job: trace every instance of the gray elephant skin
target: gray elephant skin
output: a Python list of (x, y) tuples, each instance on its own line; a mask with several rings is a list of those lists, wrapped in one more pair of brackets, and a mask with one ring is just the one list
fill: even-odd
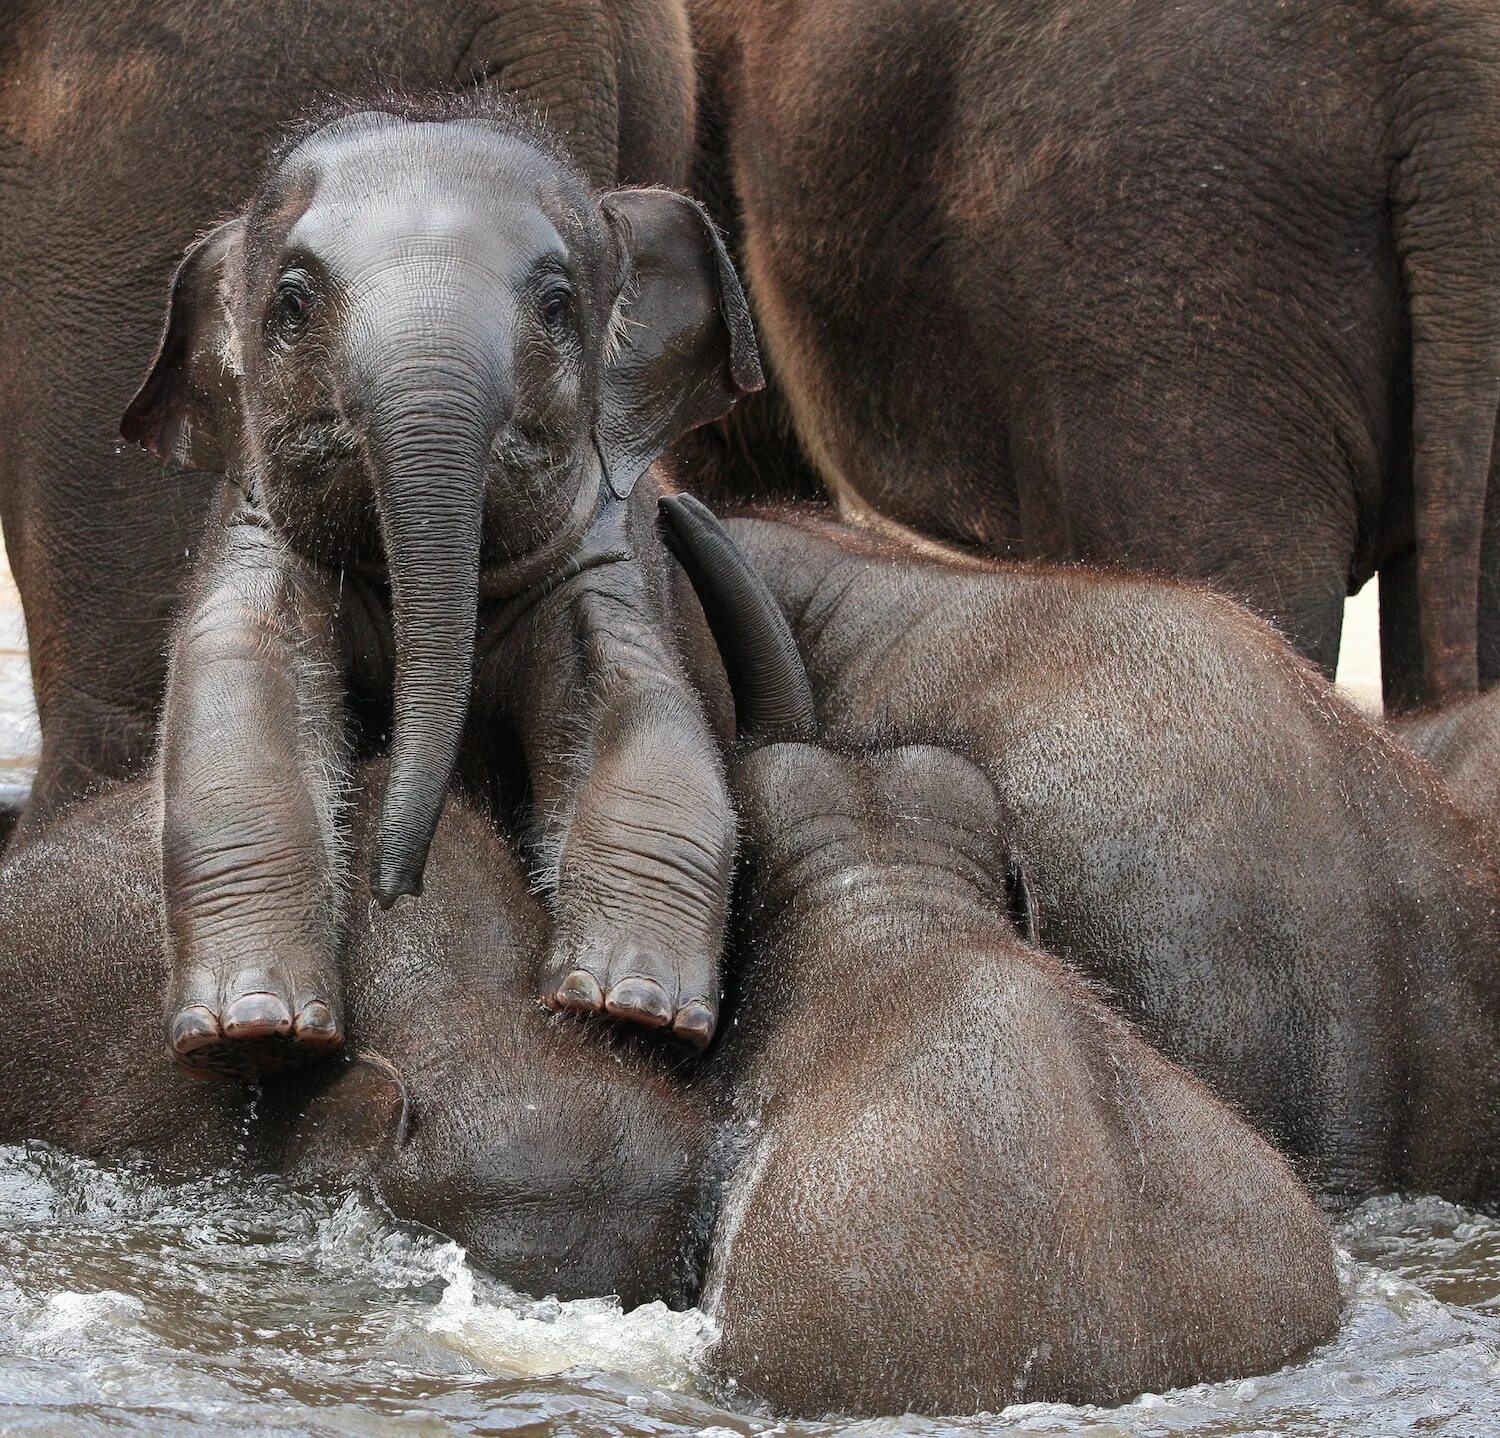
[(996, 563), (897, 542), (810, 512), (771, 511), (729, 520), (727, 528), (783, 606), (807, 661), (825, 738), (862, 747), (931, 742), (967, 755), (987, 772), (1014, 818), (1013, 841), (1032, 878), (1043, 945), (1111, 994), (1150, 1042), (1248, 1115), (1331, 1203), (1391, 1190), (1441, 1193), (1460, 1203), (1496, 1202), (1500, 1189), (1500, 874), (1435, 773), (1341, 699), (1263, 623), (1229, 601), (1185, 585)]
[(1398, 739), (1433, 766), (1442, 776), (1455, 806), (1474, 822), (1493, 855), (1500, 856), (1500, 691), (1492, 690), (1454, 704), (1392, 717), (1390, 727)]
[[(811, 469), (843, 507), (988, 553), (1091, 562), (1208, 582), (1252, 604), (1333, 676), (1344, 597), (1379, 571), (1386, 694), (1395, 703), (1448, 700), (1500, 679), (1500, 511), (1486, 502), (1500, 386), (1500, 18), (1488, 0), (1292, 0), (1274, 5), (1154, 0), (698, 0), (690, 7), (703, 60), (701, 189), (733, 227), (768, 361)], [(733, 419), (755, 438), (725, 441), (689, 482), (743, 495), (805, 478), (808, 463), (776, 454), (776, 425), (751, 405)]]
[[(1200, 1083), (1160, 1056), (1098, 996), (1039, 948), (1029, 886), (997, 790), (977, 765), (946, 749), (913, 745), (838, 752), (812, 743), (815, 719), (807, 677), (785, 659), (766, 662), (763, 582), (704, 506), (684, 495), (662, 501), (670, 544), (694, 580), (730, 675), (743, 734), (792, 736), (754, 751), (731, 774), (743, 838), (731, 941), (729, 1023), (694, 1083), (724, 1127), (730, 1172), (720, 1199), (702, 1304), (721, 1327), (709, 1367), (779, 1410), (802, 1414), (989, 1411), (1020, 1401), (1097, 1401), (1272, 1368), (1333, 1332), (1341, 1305), (1329, 1238), (1320, 1211), (1283, 1157)], [(831, 1011), (851, 994), (864, 995), (856, 1025), (830, 1023)]]
[(26, 613), (43, 751), (26, 828), (31, 829), (101, 781), (147, 764), (166, 675), (166, 635), (206, 523), (222, 502), (218, 484), (200, 473), (164, 474), (144, 456), (118, 446), (118, 421), (159, 336), (162, 297), (183, 251), (202, 228), (243, 201), (278, 130), (328, 95), (504, 91), (547, 115), (593, 183), (682, 183), (692, 140), (693, 66), (681, 0), (549, 0), (500, 6), (456, 0), (258, 0), (7, 0), (0, 8), (0, 409), (0, 521)]
[(718, 417), (761, 379), (745, 301), (716, 232), (695, 203), (666, 189), (591, 190), (545, 130), (502, 99), (340, 114), (281, 146), (247, 209), (200, 240), (179, 268), (158, 356), (122, 424), (122, 434), (166, 459), (226, 474), (244, 497), (206, 548), (175, 638), (163, 722), (163, 859), (173, 976), (167, 1040), (178, 1061), (202, 1070), (252, 1072), (337, 1047), (343, 1036), (337, 956), (347, 851), (338, 820), (340, 777), (351, 757), (388, 750), (389, 778), (372, 860), (371, 888), (383, 904), (419, 892), (427, 844), (455, 771), (498, 812), (534, 815), (528, 852), (550, 895), (555, 939), (542, 990), (551, 1003), (663, 1027), (700, 1046), (712, 1036), (735, 825), (720, 752), (732, 729), (718, 656), (657, 535), (651, 462), (687, 429)]
[[(1160, 1055), (1059, 963), (1021, 940), (1006, 922), (1004, 826), (990, 780), (949, 751), (913, 747), (847, 757), (802, 744), (764, 748), (736, 772), (748, 850), (734, 966), (737, 1006), (708, 1088), (744, 1145), (721, 1204), (703, 1303), (722, 1331), (709, 1363), (778, 1410), (804, 1414), (993, 1411), (1016, 1401), (1120, 1401), (1134, 1394), (1271, 1370), (1335, 1330), (1341, 1301), (1325, 1219), (1283, 1157), (1199, 1083)], [(869, 992), (860, 1036), (828, 1024), (830, 995)]]
[[(697, 1179), (709, 1129), (697, 1102), (599, 1027), (543, 1010), (535, 1001), (536, 973), (545, 953), (546, 919), (514, 854), (482, 816), (458, 801), (448, 804), (437, 828), (423, 899), (386, 912), (370, 901), (365, 886), (350, 908), (344, 959), (348, 1001), (360, 1034), (354, 1060), (289, 1073), (263, 1089), (195, 1080), (159, 1058), (161, 994), (167, 975), (160, 868), (153, 855), (161, 793), (143, 778), (76, 807), (0, 869), (0, 965), (24, 1042), (0, 1046), (0, 1133), (6, 1141), (37, 1137), (95, 1158), (142, 1152), (169, 1173), (282, 1168), (299, 1181), (368, 1186), (397, 1214), (448, 1232), (487, 1268), (523, 1289), (569, 1297), (618, 1293), (626, 1303), (692, 1298), (701, 1193)], [(353, 844), (369, 852), (384, 775), (378, 768), (359, 776), (348, 819)]]
[[(731, 1046), (708, 1057), (693, 1088), (669, 1080), (660, 1063), (596, 1025), (540, 1008), (533, 997), (548, 926), (517, 861), (483, 816), (455, 799), (443, 809), (421, 899), (384, 911), (357, 878), (345, 948), (351, 1061), (277, 1075), (258, 1090), (195, 1080), (153, 1057), (166, 967), (159, 872), (150, 854), (160, 792), (138, 780), (74, 809), (0, 869), (0, 970), (17, 1020), (0, 1052), (0, 1139), (41, 1138), (96, 1157), (138, 1152), (183, 1175), (219, 1167), (280, 1169), (299, 1182), (368, 1187), (398, 1215), (447, 1232), (497, 1276), (535, 1294), (692, 1302), (704, 1261), (712, 1262), (723, 1340), (710, 1359), (716, 1376), (794, 1413), (968, 1409), (1041, 1393), (1105, 1402), (1137, 1387), (1267, 1369), (1332, 1330), (1338, 1305), (1329, 1239), (1318, 1213), (1283, 1161), (1203, 1089), (1151, 1051), (994, 914), (974, 909), (996, 841), (994, 805), (982, 776), (952, 756), (922, 751), (851, 763), (789, 745), (743, 766), (757, 895), (803, 877), (777, 867), (775, 804), (816, 802), (819, 822), (846, 818), (806, 782), (808, 759), (867, 790), (883, 775), (908, 824), (872, 805), (828, 859), (841, 865), (878, 830), (891, 841), (847, 901), (861, 936), (842, 961), (863, 964), (883, 919), (903, 924), (913, 880), (930, 890), (925, 864), (943, 870), (943, 910), (967, 928), (964, 955), (925, 943), (903, 949), (874, 981), (883, 995), (856, 1046), (825, 1020), (839, 1005), (835, 952), (814, 942), (806, 905), (795, 905), (756, 941)], [(840, 1094), (852, 1123), (895, 1106), (895, 1142), (930, 1101), (949, 1118), (893, 1169), (890, 1149), (863, 1148), (862, 1165), (842, 1172), (862, 1196), (858, 1216), (838, 1181), (803, 1192), (789, 1213), (761, 1183), (827, 1147)], [(911, 1049), (908, 1020), (945, 1013), (961, 968), (978, 984), (1004, 977), (993, 1006), (968, 1007), (943, 1063), (929, 1065), (943, 1034), (935, 1025)], [(973, 1300), (961, 1344), (948, 1322), (902, 1330), (898, 1370), (867, 1327), (871, 1309), (941, 1315)], [(755, 1112), (773, 1091), (762, 1141), (775, 1163), (734, 1147), (725, 1220), (713, 1220), (727, 1154), (717, 1129)], [(349, 827), (360, 854), (372, 847), (384, 774), (359, 774)], [(1079, 1245), (1066, 1277), (1038, 1246), (1038, 1221), (1062, 1222)], [(971, 815), (951, 814), (953, 773), (980, 797)], [(971, 1220), (959, 1246), (979, 1267), (954, 1274), (955, 1214)], [(943, 1184), (911, 1188), (912, 1161), (943, 1166)], [(1109, 1362), (1081, 1363), (1076, 1345), (1108, 1337)], [(1013, 1289), (983, 1280), (997, 1263), (1026, 1276)], [(1142, 1158), (1118, 1123), (1154, 1130)], [(1023, 1115), (1038, 1107), (1057, 1119), (1049, 1138)], [(1057, 1353), (1025, 1364), (1025, 1334)], [(990, 1018), (1027, 1023), (1027, 1038), (991, 1027)], [(1191, 1239), (1210, 1215), (1220, 1226), (1209, 1245)], [(1109, 1099), (1089, 1090), (1098, 1075), (1110, 1076)], [(866, 1286), (848, 1281), (858, 1259)]]

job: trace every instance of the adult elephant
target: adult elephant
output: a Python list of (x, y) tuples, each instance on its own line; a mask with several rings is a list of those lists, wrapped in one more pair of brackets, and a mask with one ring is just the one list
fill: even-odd
[(251, 6), (220, 0), (13, 0), (0, 9), (0, 433), (0, 520), (25, 610), (42, 740), (41, 762), (23, 832), (32, 831), (98, 781), (135, 770), (148, 755), (165, 677), (167, 620), (221, 487), (198, 473), (171, 475), (118, 443), (118, 421), (161, 333), (161, 299), (183, 250), (210, 218), (242, 200), (260, 167), (268, 136), (320, 95), (379, 87), (421, 91), (489, 87), (510, 91), (548, 116), (591, 181), (679, 182), (688, 164), (694, 76), (679, 0), (536, 0), (502, 7), (448, 0), (373, 0), (355, 7), (336, 0), (271, 0)]
[[(1208, 581), (1258, 608), (1331, 676), (1337, 660), (1344, 597), (1380, 572), (1386, 689), (1395, 702), (1451, 697), (1500, 678), (1500, 515), (1484, 520), (1500, 369), (1500, 15), (1484, 0), (1292, 0), (1278, 5), (1160, 0), (696, 0), (691, 8), (704, 59), (704, 179), (728, 200), (771, 369), (779, 374), (800, 445), (840, 506), (986, 552), (1095, 562)], [(763, 488), (731, 445), (702, 486)], [(772, 429), (752, 405), (735, 423)]]

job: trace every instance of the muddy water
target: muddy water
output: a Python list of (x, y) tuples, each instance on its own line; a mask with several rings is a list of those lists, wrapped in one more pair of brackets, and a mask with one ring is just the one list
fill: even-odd
[[(475, 1272), (451, 1242), (398, 1224), (354, 1197), (301, 1194), (272, 1179), (223, 1178), (165, 1186), (142, 1164), (95, 1165), (38, 1145), (0, 1146), (0, 1435), (354, 1435), (399, 1438), (494, 1434), (629, 1438), (873, 1435), (1079, 1434), (1143, 1438), (1159, 1435), (1305, 1435), (1309, 1438), (1384, 1438), (1388, 1435), (1500, 1435), (1500, 1222), (1433, 1200), (1373, 1200), (1337, 1226), (1347, 1309), (1336, 1340), (1279, 1374), (1142, 1398), (1114, 1411), (1031, 1404), (976, 1418), (781, 1425), (701, 1380), (698, 1361), (713, 1334), (705, 1316), (650, 1307), (626, 1314), (609, 1300), (562, 1304), (521, 1298)], [(37, 747), (20, 616), (0, 566), (0, 788), (26, 784)], [(1344, 677), (1367, 704), (1378, 691), (1367, 602), (1352, 618)]]

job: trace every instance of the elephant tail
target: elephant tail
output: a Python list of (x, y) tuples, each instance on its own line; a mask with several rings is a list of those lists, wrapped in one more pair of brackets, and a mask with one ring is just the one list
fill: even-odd
[(1475, 12), (1458, 24), (1434, 16), (1405, 37), (1407, 48), (1398, 72), (1391, 137), (1390, 202), (1397, 252), (1405, 286), (1411, 342), (1413, 491), (1416, 547), (1416, 592), (1425, 697), (1431, 703), (1450, 699), (1478, 688), (1479, 605), (1482, 533), (1500, 395), (1500, 38), (1500, 19)]

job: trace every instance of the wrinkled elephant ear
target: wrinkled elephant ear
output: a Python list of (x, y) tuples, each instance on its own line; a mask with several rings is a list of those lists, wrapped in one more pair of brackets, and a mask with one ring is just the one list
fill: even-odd
[(595, 439), (612, 492), (623, 500), (644, 471), (683, 433), (724, 416), (739, 398), (761, 388), (764, 382), (747, 302), (731, 261), (710, 218), (696, 202), (673, 191), (616, 190), (605, 195), (600, 205), (623, 251), (625, 274), (615, 321), (618, 331), (603, 375)]
[(237, 219), (222, 224), (191, 246), (174, 277), (166, 326), (148, 376), (124, 414), (120, 428), (122, 438), (185, 468), (224, 473), (237, 442), (239, 423), (239, 378), (235, 334), (225, 301), (223, 281), (240, 255), (244, 221)]

